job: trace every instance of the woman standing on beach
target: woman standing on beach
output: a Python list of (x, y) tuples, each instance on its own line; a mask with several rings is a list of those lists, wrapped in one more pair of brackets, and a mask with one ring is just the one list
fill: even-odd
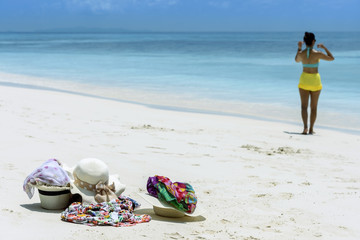
[[(322, 87), (321, 80), (320, 76), (318, 72), (318, 67), (320, 59), (329, 61), (333, 61), (334, 58), (330, 51), (322, 44), (318, 44), (317, 47), (324, 49), (327, 55), (322, 52), (314, 50), (313, 47), (316, 41), (314, 33), (305, 32), (304, 41), (306, 45), (306, 49), (302, 50), (302, 41), (298, 42), (298, 50), (294, 60), (297, 62), (302, 62), (303, 66), (303, 71), (300, 77), (299, 86), (298, 84), (301, 101), (301, 113), (304, 126), (303, 134), (314, 134), (313, 128), (316, 118), (318, 101)], [(308, 115), (307, 108), (308, 110), (309, 96), (311, 100), (310, 105), (311, 109), (310, 118), (310, 129), (308, 129)]]

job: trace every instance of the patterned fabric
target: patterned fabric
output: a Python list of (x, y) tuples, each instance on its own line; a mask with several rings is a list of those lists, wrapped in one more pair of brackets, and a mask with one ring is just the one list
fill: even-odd
[(66, 186), (70, 181), (69, 177), (65, 170), (61, 167), (61, 163), (55, 159), (50, 159), (45, 162), (38, 168), (33, 171), (24, 181), (23, 185), (23, 189), (27, 194), (30, 199), (33, 197), (34, 191), (34, 186), (39, 185), (62, 186)]
[(148, 222), (152, 219), (150, 216), (145, 214), (141, 215), (135, 215), (133, 212), (134, 209), (140, 205), (134, 200), (128, 197), (123, 196), (119, 196), (118, 199), (111, 200), (110, 202), (106, 202), (95, 204), (83, 205), (79, 202), (72, 203), (66, 210), (61, 213), (61, 220), (69, 222), (86, 224), (91, 226), (102, 225), (108, 225), (116, 227), (127, 226), (132, 226), (138, 223)]
[(160, 200), (165, 201), (177, 209), (189, 213), (193, 213), (196, 207), (197, 199), (195, 192), (193, 188), (190, 184), (186, 183), (178, 182), (172, 183), (170, 179), (166, 177), (157, 175), (153, 177), (149, 177), (147, 184), (147, 189), (150, 195), (156, 197)]

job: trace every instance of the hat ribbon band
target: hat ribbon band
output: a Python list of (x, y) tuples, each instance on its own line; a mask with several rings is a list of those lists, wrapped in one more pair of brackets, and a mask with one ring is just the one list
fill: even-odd
[(73, 174), (74, 178), (74, 185), (78, 187), (79, 188), (80, 188), (90, 191), (96, 192), (96, 186), (95, 184), (91, 184), (86, 182), (79, 179), (76, 174)]
[(95, 201), (99, 203), (104, 202), (108, 202), (111, 200), (116, 199), (118, 198), (115, 193), (115, 185), (113, 182), (111, 185), (107, 185), (101, 182), (99, 182), (96, 186), (96, 194), (94, 197)]
[(96, 193), (94, 197), (95, 201), (99, 203), (103, 202), (107, 202), (111, 200), (119, 198), (117, 197), (115, 193), (115, 184), (113, 183), (110, 185), (106, 184), (101, 181), (96, 184), (97, 185), (92, 184), (82, 181), (78, 178), (76, 174), (74, 174), (74, 185), (80, 188), (91, 191)]
[(70, 192), (70, 190), (56, 191), (46, 191), (38, 189), (39, 193), (46, 196), (56, 196), (65, 194), (69, 194)]

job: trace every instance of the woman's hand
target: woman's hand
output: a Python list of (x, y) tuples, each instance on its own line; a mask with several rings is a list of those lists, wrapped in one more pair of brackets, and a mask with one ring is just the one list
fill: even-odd
[(321, 43), (316, 46), (319, 48), (325, 49), (326, 47), (322, 44)]
[(302, 49), (302, 45), (303, 43), (304, 42), (300, 41), (298, 43), (298, 49)]
[(327, 55), (323, 54), (320, 55), (320, 58), (324, 60), (331, 61), (333, 61), (335, 59), (329, 50), (322, 44), (318, 44), (317, 47), (320, 48), (324, 49)]

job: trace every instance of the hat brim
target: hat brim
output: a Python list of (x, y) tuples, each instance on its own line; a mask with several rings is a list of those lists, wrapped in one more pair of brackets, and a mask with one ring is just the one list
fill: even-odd
[[(77, 187), (74, 183), (74, 181), (75, 180), (71, 179), (70, 186), (70, 190), (73, 195), (78, 194), (82, 197), (82, 203), (85, 204), (95, 204), (97, 203), (94, 198), (94, 197), (96, 194), (95, 192), (91, 191), (81, 188)], [(121, 183), (118, 175), (110, 175), (109, 178), (108, 183), (109, 185), (113, 183), (114, 183), (115, 187), (115, 192), (116, 196), (120, 196), (125, 190), (126, 185), (125, 185)]]
[(196, 217), (201, 216), (204, 212), (204, 211), (200, 206), (199, 208), (198, 203), (194, 212), (190, 214), (179, 210), (175, 208), (169, 204), (165, 202), (161, 201), (157, 198), (150, 195), (146, 193), (138, 193), (138, 195), (144, 199), (146, 201), (153, 206), (154, 213), (160, 216), (176, 218), (181, 217), (187, 216), (192, 217)]
[(66, 190), (70, 190), (70, 186), (58, 186), (42, 185), (35, 185), (35, 187), (39, 189), (39, 190), (51, 192), (58, 192)]

